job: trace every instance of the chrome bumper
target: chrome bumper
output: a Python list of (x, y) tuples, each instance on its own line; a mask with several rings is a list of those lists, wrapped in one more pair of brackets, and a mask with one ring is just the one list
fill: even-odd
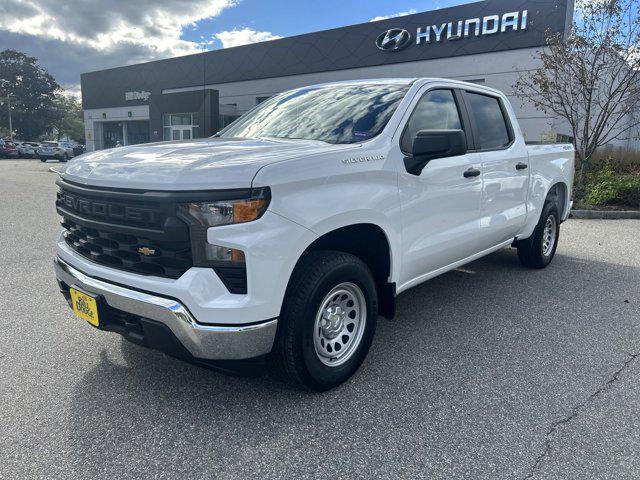
[(277, 325), (277, 319), (244, 326), (218, 326), (199, 324), (184, 305), (174, 300), (129, 289), (87, 276), (58, 257), (53, 260), (57, 279), (69, 287), (75, 287), (86, 292), (100, 295), (110, 307), (144, 318), (160, 322), (167, 326), (187, 350), (196, 358), (210, 360), (241, 360), (253, 358), (269, 353), (273, 346)]

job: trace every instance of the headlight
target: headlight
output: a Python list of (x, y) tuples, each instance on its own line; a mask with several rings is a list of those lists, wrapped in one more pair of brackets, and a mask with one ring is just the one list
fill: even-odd
[(244, 252), (231, 248), (210, 244), (207, 240), (207, 230), (212, 227), (250, 222), (259, 219), (265, 212), (269, 205), (271, 197), (269, 187), (253, 189), (248, 197), (224, 201), (194, 202), (179, 205), (178, 213), (181, 218), (188, 222), (190, 229), (192, 251), (194, 266), (205, 267), (244, 266), (245, 262)]
[(180, 205), (180, 212), (182, 216), (201, 226), (206, 228), (224, 225), (249, 222), (259, 219), (264, 213), (269, 205), (270, 197), (270, 192), (269, 188), (253, 189), (250, 198), (224, 201), (205, 202), (191, 203)]

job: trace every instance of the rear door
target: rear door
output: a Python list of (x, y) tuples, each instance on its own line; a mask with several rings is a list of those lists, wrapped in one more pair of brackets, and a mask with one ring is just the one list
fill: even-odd
[[(449, 87), (429, 86), (419, 92), (410, 108), (392, 152), (399, 157), (399, 189), (402, 209), (403, 261), (399, 288), (404, 289), (423, 280), (436, 271), (482, 250), (482, 243), (479, 239), (482, 180), (479, 169), (480, 165), (473, 155), (461, 155), (433, 160), (427, 164), (419, 176), (408, 173), (404, 165), (404, 157), (409, 154), (415, 134), (420, 130), (461, 129), (470, 134), (463, 112), (459, 92)], [(464, 175), (466, 171), (475, 171), (475, 176)]]
[(527, 208), (526, 203), (529, 178), (529, 159), (524, 139), (516, 137), (515, 130), (509, 119), (508, 107), (503, 98), (479, 91), (465, 90), (463, 94), (474, 136), (476, 159), (481, 165), (483, 179), (481, 208), (482, 220), (480, 235), (484, 238), (487, 245), (492, 246), (513, 239), (520, 231), (526, 220)]

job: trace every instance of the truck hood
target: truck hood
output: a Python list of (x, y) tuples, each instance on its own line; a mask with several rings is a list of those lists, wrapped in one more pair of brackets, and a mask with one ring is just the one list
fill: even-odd
[(274, 139), (229, 139), (209, 138), (200, 140), (148, 144), (117, 148), (85, 154), (69, 162), (61, 175), (63, 179), (82, 184), (97, 186), (151, 190), (202, 190), (250, 187), (255, 174), (265, 165), (299, 157), (358, 148), (360, 145), (333, 145), (318, 141)]

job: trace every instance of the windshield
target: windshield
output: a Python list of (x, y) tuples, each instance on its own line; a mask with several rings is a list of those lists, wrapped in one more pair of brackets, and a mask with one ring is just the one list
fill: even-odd
[(394, 84), (363, 85), (336, 85), (320, 87), (307, 87), (283, 93), (264, 102), (221, 131), (217, 136), (224, 138), (260, 138), (264, 137), (315, 140), (338, 144), (360, 142), (377, 136), (384, 128), (407, 91), (409, 86)]

